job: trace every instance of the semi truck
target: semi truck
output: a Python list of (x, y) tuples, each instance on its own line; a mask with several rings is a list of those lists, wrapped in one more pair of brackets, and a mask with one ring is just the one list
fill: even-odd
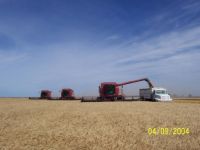
[(153, 88), (140, 89), (139, 92), (140, 99), (144, 100), (159, 101), (172, 101), (172, 99), (170, 95), (168, 94), (166, 89), (165, 88), (157, 87), (151, 87)]

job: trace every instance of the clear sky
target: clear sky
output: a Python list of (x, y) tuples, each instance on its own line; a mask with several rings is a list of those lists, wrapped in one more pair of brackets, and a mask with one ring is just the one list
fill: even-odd
[[(41, 89), (49, 89), (53, 91), (54, 95), (58, 95), (60, 88), (69, 87), (74, 89), (76, 95), (97, 95), (99, 83), (105, 81), (116, 81), (118, 82), (147, 77), (151, 79), (155, 86), (164, 87), (168, 89), (171, 93), (175, 93), (181, 95), (200, 95), (200, 0), (0, 0), (0, 96), (38, 96)], [(125, 87), (127, 94), (132, 95), (138, 92), (138, 86), (142, 87), (146, 86), (145, 82)]]

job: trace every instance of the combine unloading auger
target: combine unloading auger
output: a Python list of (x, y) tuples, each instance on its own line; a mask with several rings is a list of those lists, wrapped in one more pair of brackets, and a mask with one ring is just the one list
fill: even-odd
[(147, 78), (141, 78), (143, 79), (134, 80), (130, 81), (117, 84), (117, 86), (123, 86), (129, 84), (136, 83), (137, 82), (146, 81), (148, 83), (149, 87), (149, 88), (153, 88), (154, 87), (150, 80)]

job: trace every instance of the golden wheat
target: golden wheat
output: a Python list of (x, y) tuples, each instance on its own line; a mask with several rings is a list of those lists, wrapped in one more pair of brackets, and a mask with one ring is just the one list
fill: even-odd
[[(21, 149), (19, 150), (32, 149), (90, 149), (141, 149), (200, 149), (200, 104), (181, 103), (169, 102), (171, 103), (151, 102), (108, 102), (82, 103), (79, 101), (62, 101), (32, 100), (12, 100), (0, 99), (0, 149)], [(182, 127), (191, 129), (189, 135), (148, 135), (148, 127), (157, 128), (161, 127), (172, 128), (177, 128)]]

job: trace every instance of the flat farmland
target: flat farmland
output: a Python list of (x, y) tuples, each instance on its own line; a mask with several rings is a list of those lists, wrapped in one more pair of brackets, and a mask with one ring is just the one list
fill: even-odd
[[(173, 102), (104, 102), (82, 103), (79, 101), (61, 101), (39, 100), (17, 99), (0, 99), (0, 149), (18, 149), (22, 150), (29, 149), (74, 149), (83, 149), (87, 150), (94, 149), (145, 149), (200, 149), (200, 104), (198, 101), (194, 102), (186, 100), (177, 100)], [(174, 128), (189, 128), (189, 134), (156, 134), (148, 134), (148, 128), (153, 128), (157, 129), (162, 128), (167, 128), (170, 130)]]

